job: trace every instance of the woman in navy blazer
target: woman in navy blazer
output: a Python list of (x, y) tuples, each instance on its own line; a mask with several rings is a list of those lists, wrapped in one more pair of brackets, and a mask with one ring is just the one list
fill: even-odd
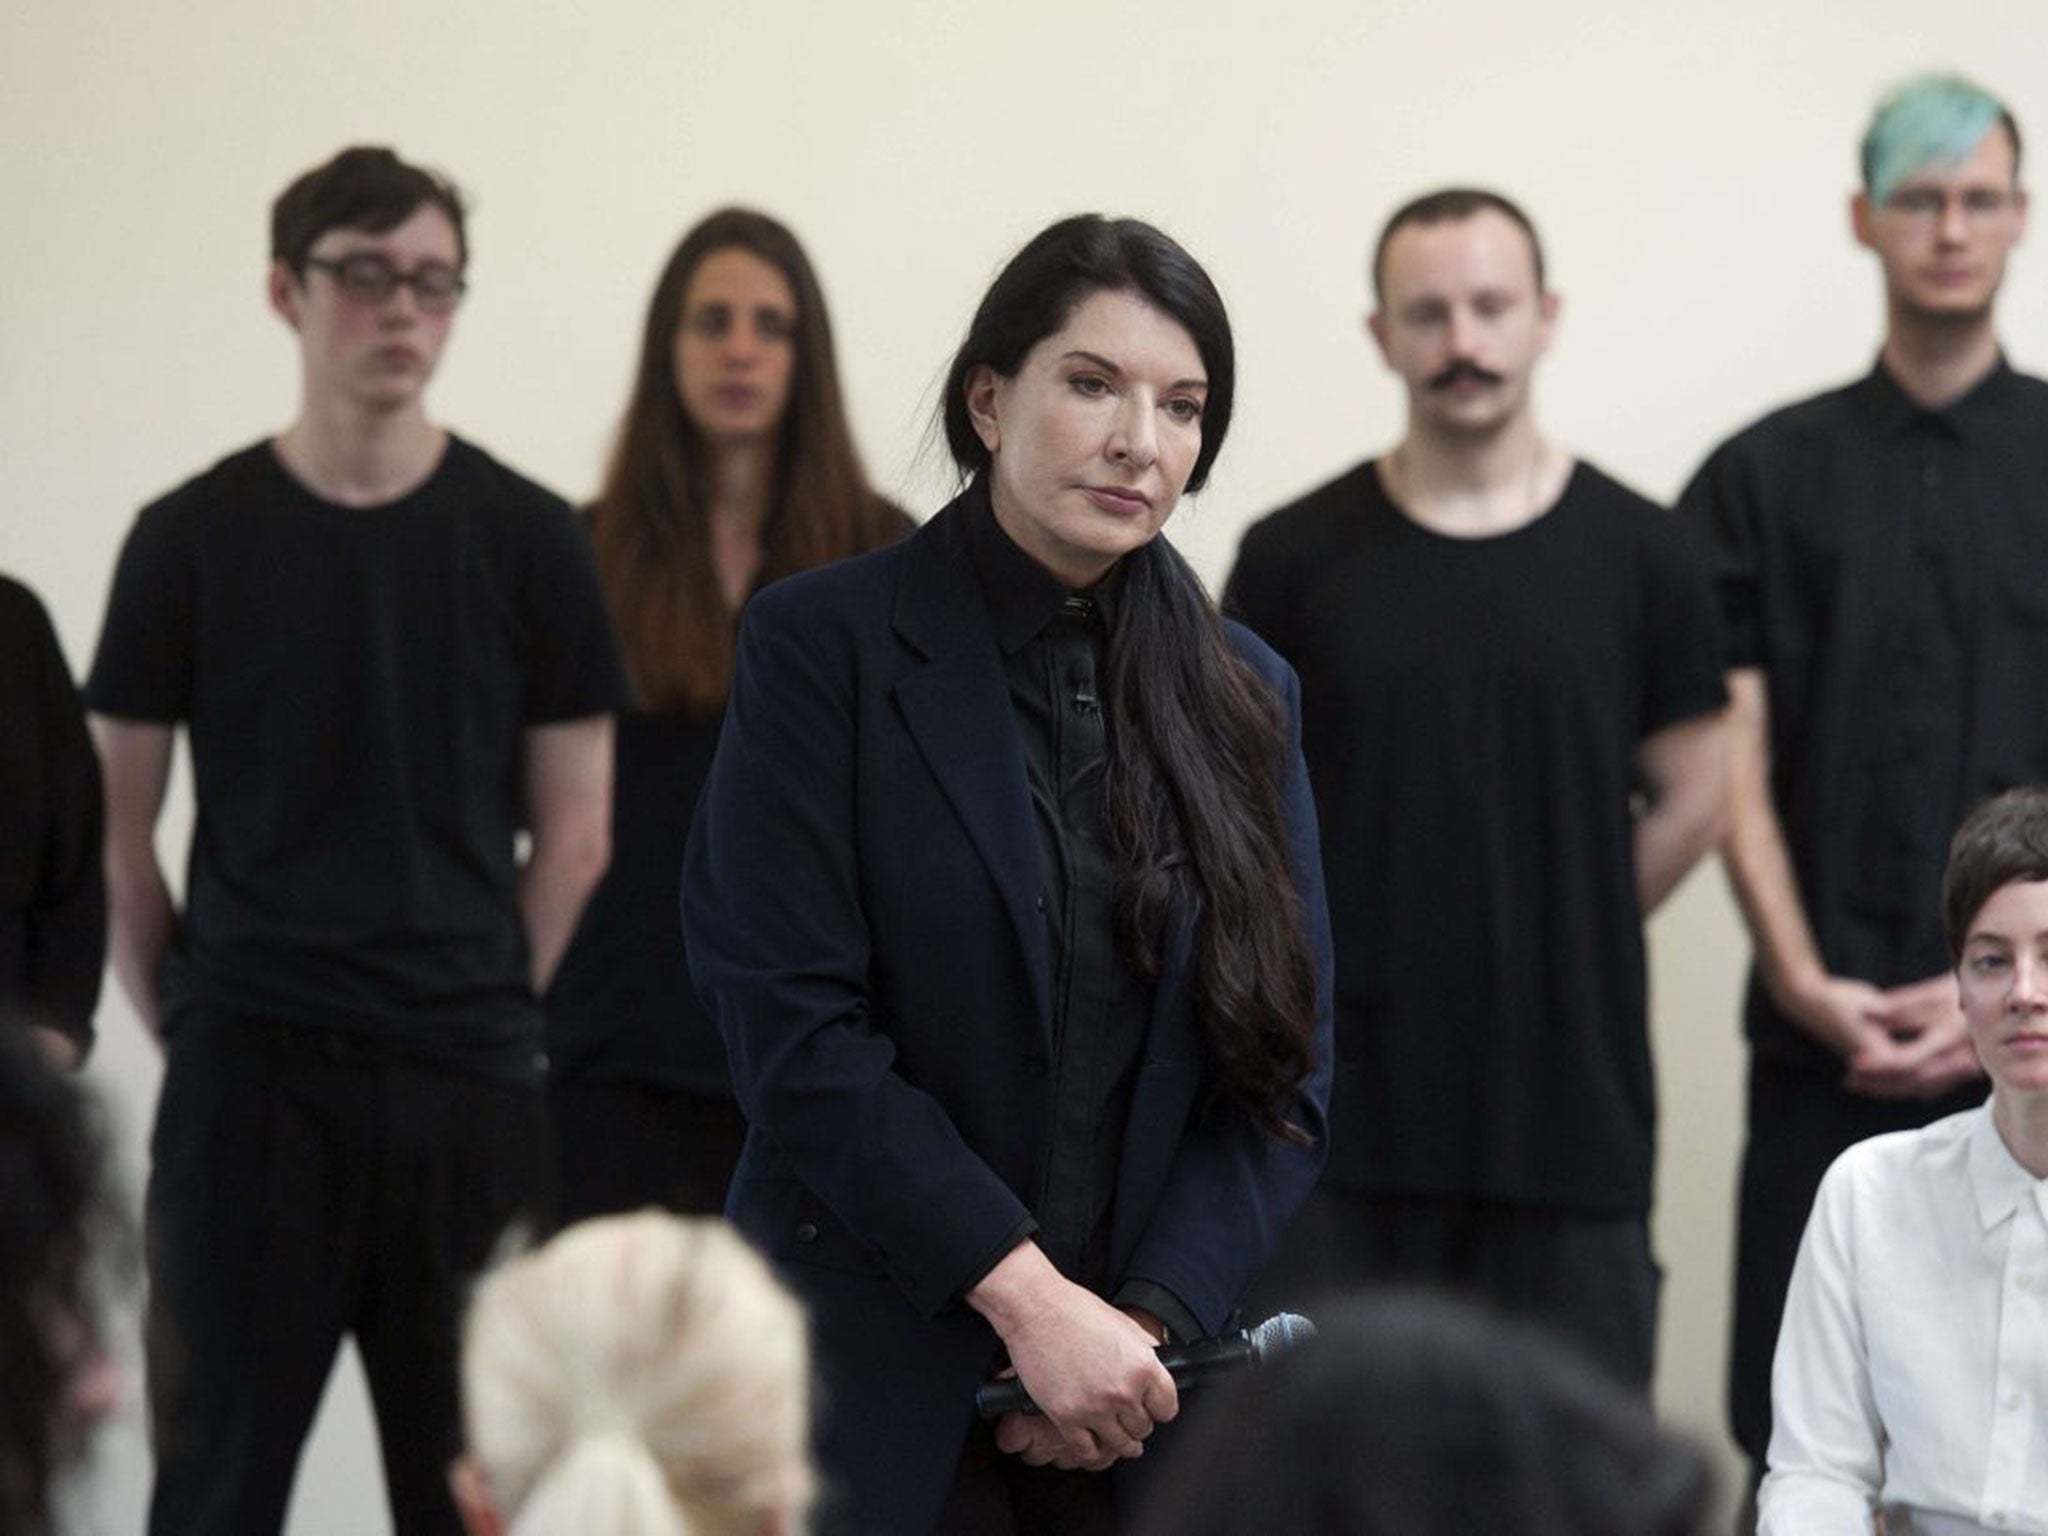
[[(968, 489), (904, 545), (771, 585), (747, 607), (727, 720), (687, 853), (683, 905), (693, 975), (724, 1037), (750, 1131), (727, 1211), (808, 1303), (817, 1345), (826, 1529), (876, 1533), (1116, 1530), (1108, 1466), (1137, 1454), (1178, 1400), (1152, 1349), (1164, 1336), (1218, 1333), (1322, 1165), (1329, 1058), (1330, 956), (1314, 814), (1300, 755), (1294, 675), (1250, 632), (1223, 621), (1159, 529), (1185, 489), (1199, 489), (1227, 431), (1235, 379), (1228, 321), (1209, 277), (1175, 242), (1146, 224), (1083, 215), (1051, 226), (1016, 255), (986, 296), (947, 379), (944, 424)], [(975, 1430), (974, 1388), (1007, 1363), (1046, 1411)], [(1057, 767), (1065, 710), (1098, 711), (1102, 749), (1081, 774)], [(1086, 1243), (1059, 1242), (1046, 1190), (1056, 1176), (1100, 1211)], [(1082, 1029), (1114, 1068), (1091, 1087), (1070, 1070)], [(1115, 1150), (1092, 1187), (1048, 1166), (1100, 1147)], [(1086, 901), (1090, 850), (1113, 876), (1114, 905)], [(1030, 670), (1061, 617), (1064, 672)], [(1014, 621), (1049, 595), (1053, 616), (1040, 631)], [(1034, 677), (1062, 682), (1034, 716)]]

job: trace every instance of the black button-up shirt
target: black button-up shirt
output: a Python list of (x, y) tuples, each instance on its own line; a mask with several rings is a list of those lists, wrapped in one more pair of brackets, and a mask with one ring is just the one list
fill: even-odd
[[(1948, 841), (1964, 813), (1985, 795), (2048, 776), (2048, 385), (2001, 363), (1974, 390), (1941, 411), (1919, 407), (1880, 366), (1857, 383), (1773, 413), (1714, 452), (1680, 503), (1712, 537), (1732, 666), (1761, 668), (1770, 701), (1773, 794), (1807, 914), (1827, 968), (1883, 986), (1911, 982), (1946, 970), (1949, 961), (1938, 908)], [(1747, 1020), (1758, 1047), (1780, 1057), (1822, 1060), (1823, 1054), (1752, 985)]]
[[(1053, 1118), (1043, 1186), (1033, 1204), (1037, 1241), (1061, 1272), (1098, 1292), (1109, 1285), (1109, 1242), (1119, 1164), (1153, 1002), (1153, 983), (1134, 973), (1117, 950), (1114, 917), (1114, 859), (1106, 835), (1107, 720), (1099, 682), (1118, 581), (1116, 571), (1089, 594), (1075, 594), (1026, 555), (1002, 530), (986, 500), (979, 499), (969, 524), (976, 572), (988, 604), (1019, 731), (1042, 860), (1041, 897), (1054, 969), (1052, 1058), (1030, 1064), (1054, 1077)], [(1156, 1286), (1136, 1281), (1117, 1290), (1116, 1301), (1155, 1312), (1176, 1336), (1187, 1337), (1197, 1325), (1178, 1301)]]

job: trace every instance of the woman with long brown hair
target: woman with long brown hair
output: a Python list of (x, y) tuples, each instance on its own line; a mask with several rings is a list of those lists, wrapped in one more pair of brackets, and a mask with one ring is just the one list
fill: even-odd
[[(823, 1531), (1092, 1536), (1118, 1529), (1120, 1491), (1106, 1476), (1179, 1407), (1154, 1345), (1217, 1334), (1322, 1165), (1329, 1067), (1330, 957), (1315, 821), (1300, 753), (1294, 675), (1261, 641), (1222, 618), (1160, 528), (1213, 464), (1231, 419), (1235, 353), (1221, 296), (1193, 257), (1150, 224), (1082, 215), (1048, 227), (1005, 267), (982, 302), (944, 386), (944, 433), (966, 488), (912, 538), (880, 555), (785, 581), (748, 607), (726, 723), (686, 860), (684, 911), (693, 971), (727, 1041), (750, 1132), (727, 1209), (809, 1307), (819, 1365)], [(1007, 1364), (1043, 1411), (974, 1428), (975, 1387)]]
[(887, 544), (911, 530), (910, 519), (869, 487), (846, 420), (823, 293), (801, 246), (783, 224), (751, 209), (725, 208), (705, 217), (684, 236), (659, 278), (648, 308), (635, 378), (604, 484), (588, 514), (603, 588), (638, 701), (619, 718), (611, 863), (548, 993), (551, 1094), (564, 1220), (658, 1203), (683, 1212), (717, 1212), (744, 1135), (718, 1038), (690, 989), (676, 905), (684, 841), (718, 733), (732, 671), (738, 614), (753, 591), (780, 577)]

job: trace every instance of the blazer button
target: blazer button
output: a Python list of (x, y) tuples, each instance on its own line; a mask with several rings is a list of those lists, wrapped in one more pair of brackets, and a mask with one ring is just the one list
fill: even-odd
[(814, 1242), (820, 1233), (816, 1224), (806, 1221), (798, 1225), (795, 1231), (795, 1236), (799, 1242), (807, 1243)]

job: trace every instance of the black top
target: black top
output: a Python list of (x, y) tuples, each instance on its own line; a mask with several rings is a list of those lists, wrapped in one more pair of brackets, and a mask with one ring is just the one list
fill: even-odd
[(0, 576), (0, 1020), (37, 1023), (64, 1033), (85, 1049), (93, 1040), (92, 1022), (101, 983), (105, 944), (105, 903), (101, 853), (102, 803), (98, 768), (74, 685), (52, 625), (41, 603), (28, 588)]
[[(1099, 1292), (1109, 1282), (1110, 1242), (1122, 1152), (1155, 989), (1130, 969), (1115, 944), (1114, 857), (1106, 837), (1105, 780), (1108, 756), (1108, 720), (1098, 685), (1122, 573), (1116, 569), (1089, 594), (1073, 593), (1010, 540), (993, 515), (984, 478), (966, 495), (967, 527), (976, 578), (988, 606), (1021, 743), (1043, 868), (1040, 907), (1045, 917), (1053, 979), (1053, 1060), (1029, 1059), (1027, 1072), (1053, 1075), (1053, 1119), (1042, 1187), (1018, 1238), (1032, 1233), (1060, 1272)], [(1176, 1338), (1190, 1338), (1200, 1326), (1173, 1293), (1143, 1280), (1121, 1286), (1115, 1302), (1150, 1309)]]
[(1329, 1180), (1342, 1187), (1638, 1211), (1648, 1208), (1654, 1147), (1654, 1086), (1646, 1032), (1646, 970), (1633, 862), (1632, 796), (1638, 743), (1662, 727), (1721, 706), (1718, 632), (1707, 576), (1675, 519), (1586, 464), (1578, 464), (1556, 506), (1524, 527), (1492, 538), (1458, 539), (1431, 532), (1394, 507), (1368, 461), (1249, 530), (1225, 601), (1298, 669), (1303, 690), (1303, 746), (1318, 803), (1337, 960), (1337, 1064)]
[[(1803, 904), (1828, 969), (1884, 986), (1925, 979), (1949, 967), (1938, 902), (1949, 839), (1967, 809), (1992, 792), (2048, 778), (2048, 583), (2043, 583), (2043, 536), (2048, 533), (2048, 385), (2000, 365), (1972, 392), (1943, 411), (1922, 410), (1880, 366), (1856, 383), (1773, 413), (1717, 449), (1685, 491), (1680, 507), (1711, 538), (1732, 667), (1760, 667), (1768, 691), (1773, 793)], [(1748, 1031), (1761, 1052), (1835, 1071), (1839, 1062), (1777, 1011), (1753, 975), (1747, 1010)]]
[(703, 1094), (732, 1096), (724, 1046), (689, 981), (677, 896), (689, 827), (715, 752), (723, 719), (723, 709), (703, 718), (624, 710), (617, 722), (611, 863), (588, 903), (547, 995), (547, 1040), (551, 1074), (556, 1081), (635, 1081)]
[[(702, 717), (627, 709), (617, 719), (610, 864), (587, 904), (546, 996), (547, 1042), (551, 1076), (557, 1081), (632, 1081), (730, 1099), (732, 1092), (724, 1046), (690, 983), (679, 912), (680, 881), (689, 827), (718, 743), (724, 716), (722, 707)], [(892, 542), (915, 528), (913, 521), (893, 504), (881, 502), (876, 520), (878, 543)], [(786, 572), (764, 571), (762, 586)]]
[(412, 1050), (501, 1076), (531, 1078), (539, 1067), (540, 1011), (530, 989), (513, 839), (522, 822), (522, 758), (526, 728), (609, 712), (625, 693), (586, 540), (559, 499), (454, 437), (430, 478), (405, 498), (373, 508), (325, 502), (287, 474), (267, 442), (239, 452), (141, 512), (121, 556), (87, 696), (91, 709), (116, 717), (189, 724), (197, 804), (182, 940), (163, 977), (167, 1028), (199, 1016), (314, 1023), (389, 1038)]
[(1126, 965), (1114, 940), (1114, 858), (1107, 841), (1104, 790), (1109, 740), (1099, 688), (1113, 578), (1093, 596), (1074, 594), (1021, 551), (998, 525), (984, 497), (971, 498), (970, 536), (978, 580), (987, 599), (1021, 741), (1042, 862), (1042, 893), (1053, 975), (1053, 1060), (1027, 1069), (1054, 1072), (1054, 1121), (1043, 1191), (1034, 1205), (1041, 1247), (1063, 1272), (1096, 1289), (1104, 1285), (1117, 1168), (1152, 999), (1152, 987)]

